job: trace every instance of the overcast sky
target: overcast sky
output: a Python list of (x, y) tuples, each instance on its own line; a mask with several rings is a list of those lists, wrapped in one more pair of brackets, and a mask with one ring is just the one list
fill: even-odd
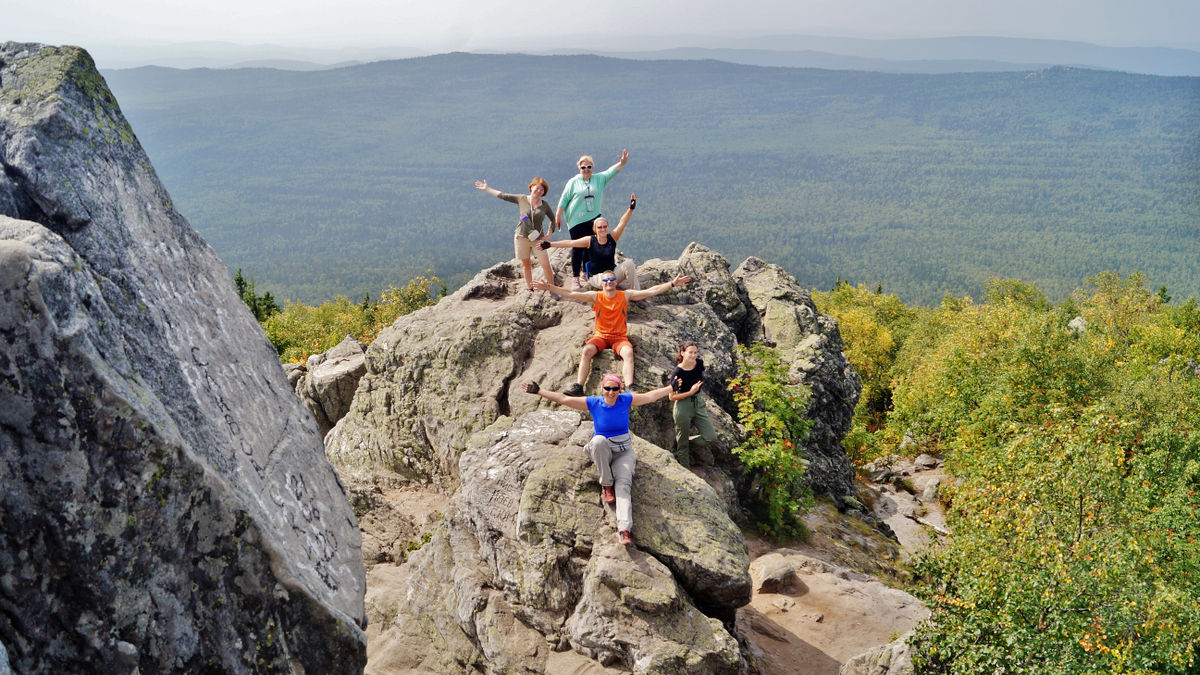
[(624, 37), (690, 34), (736, 36), (798, 34), (856, 37), (935, 37), (977, 35), (1061, 39), (1121, 46), (1167, 46), (1200, 49), (1200, 0), (769, 0), (601, 0), (595, 3), (560, 0), (185, 0), (0, 0), (0, 39), (86, 46), (204, 41), (325, 47), (403, 47), (432, 52), (480, 49), (539, 51), (577, 40), (580, 48), (603, 48)]

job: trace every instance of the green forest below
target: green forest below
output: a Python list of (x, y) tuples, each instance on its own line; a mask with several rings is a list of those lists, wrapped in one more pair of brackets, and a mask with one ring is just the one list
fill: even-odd
[(989, 282), (983, 302), (948, 296), (938, 307), (912, 307), (891, 295), (847, 283), (813, 297), (821, 311), (837, 316), (848, 355), (865, 386), (845, 446), (856, 465), (892, 453), (930, 452), (944, 457), (952, 482), (940, 491), (951, 533), (915, 564), (913, 590), (930, 608), (933, 617), (915, 632), (918, 673), (1200, 673), (1200, 514), (1200, 308), (1195, 297), (1171, 303), (1167, 289), (1149, 290), (1142, 275), (1105, 272), (1054, 304), (1036, 286), (1012, 280)]
[(340, 295), (357, 298), (434, 274), (453, 289), (482, 269), (511, 257), (516, 208), (472, 189), (475, 178), (507, 191), (520, 191), (535, 174), (548, 179), (553, 201), (585, 152), (606, 168), (628, 147), (631, 161), (610, 186), (606, 212), (613, 216), (630, 192), (638, 192), (639, 208), (621, 244), (636, 259), (676, 257), (691, 240), (723, 252), (735, 265), (752, 254), (781, 265), (809, 287), (830, 289), (839, 278), (881, 287), (910, 303), (936, 305), (947, 294), (980, 296), (989, 278), (1021, 278), (1057, 302), (1099, 270), (1139, 271), (1183, 296), (1200, 293), (1200, 78), (1147, 76), (1065, 68), (1033, 72), (915, 75), (743, 66), (711, 61), (630, 61), (597, 57), (450, 54), (314, 72), (143, 68), (104, 74), (177, 206), (226, 262), (279, 299), (314, 303)]

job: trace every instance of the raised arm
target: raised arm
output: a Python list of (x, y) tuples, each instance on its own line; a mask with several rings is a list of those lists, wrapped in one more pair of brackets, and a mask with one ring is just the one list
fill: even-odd
[(669, 383), (668, 385), (647, 392), (633, 393), (631, 405), (636, 407), (656, 401), (667, 396), (671, 393), (671, 387)]
[(625, 291), (626, 298), (630, 301), (636, 301), (641, 300), (661, 294), (675, 287), (685, 285), (691, 281), (690, 276), (679, 276), (670, 281), (665, 282), (646, 289)]
[(568, 396), (560, 392), (542, 389), (534, 382), (530, 381), (526, 381), (521, 384), (522, 389), (527, 393), (534, 394), (558, 404), (582, 411), (587, 411), (587, 406), (586, 397), (580, 397)]
[(606, 171), (615, 173), (623, 169), (627, 162), (629, 157), (628, 149), (623, 149), (618, 161)]
[(571, 299), (590, 304), (595, 302), (596, 291), (571, 291), (561, 287), (541, 281), (533, 281), (530, 286), (535, 290), (544, 291), (548, 291), (557, 296)]
[(621, 217), (617, 225), (610, 233), (615, 242), (619, 240), (632, 215), (632, 213), (636, 206), (636, 194), (631, 194), (629, 206), (625, 212)]

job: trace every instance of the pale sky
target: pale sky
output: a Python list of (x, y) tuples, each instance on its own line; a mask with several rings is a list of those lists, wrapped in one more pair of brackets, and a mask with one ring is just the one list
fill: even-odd
[[(1164, 46), (1200, 49), (1200, 0), (821, 0), (615, 0), (592, 2), (553, 0), (163, 0), (0, 0), (0, 39), (86, 46), (204, 41), (320, 47), (404, 47), (433, 53), (456, 50), (542, 51), (574, 43), (582, 49), (605, 49), (627, 37), (702, 35), (732, 37), (791, 34), (881, 38), (894, 37), (1001, 36), (1071, 40), (1114, 46)], [(660, 45), (653, 43), (638, 45), (648, 50)]]

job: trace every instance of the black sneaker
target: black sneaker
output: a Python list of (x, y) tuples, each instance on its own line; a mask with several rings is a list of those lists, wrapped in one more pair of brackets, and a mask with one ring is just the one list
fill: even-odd
[(568, 389), (563, 392), (565, 395), (575, 397), (584, 397), (584, 391), (583, 386), (577, 383), (573, 383)]

